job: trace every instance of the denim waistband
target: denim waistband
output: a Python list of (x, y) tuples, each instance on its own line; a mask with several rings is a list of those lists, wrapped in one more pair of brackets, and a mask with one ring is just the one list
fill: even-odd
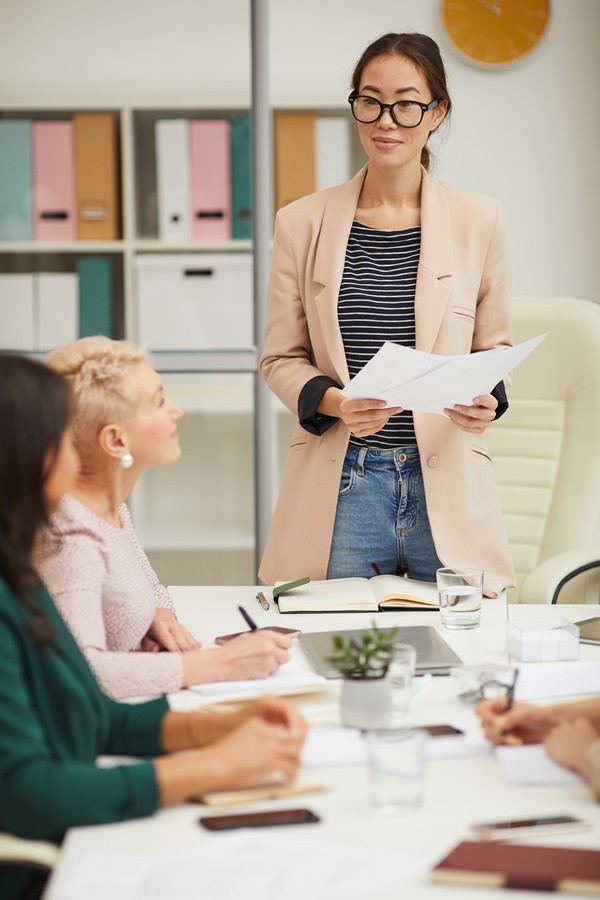
[(354, 445), (349, 445), (345, 459), (346, 464), (354, 465), (361, 471), (365, 468), (393, 468), (397, 469), (401, 466), (405, 467), (420, 466), (420, 460), (418, 448), (414, 445), (403, 447), (384, 449), (361, 447)]

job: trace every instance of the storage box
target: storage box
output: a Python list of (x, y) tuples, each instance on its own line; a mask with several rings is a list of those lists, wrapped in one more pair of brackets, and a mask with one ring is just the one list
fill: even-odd
[(231, 350), (248, 349), (254, 346), (253, 321), (252, 256), (247, 253), (225, 253), (221, 254), (146, 254), (137, 256), (135, 264), (137, 312), (136, 338), (139, 343), (149, 350)]
[(564, 618), (557, 619), (550, 616), (544, 619), (535, 618), (530, 621), (524, 621), (519, 625), (509, 622), (507, 626), (506, 639), (507, 652), (513, 657), (523, 662), (575, 660), (579, 658), (579, 627)]

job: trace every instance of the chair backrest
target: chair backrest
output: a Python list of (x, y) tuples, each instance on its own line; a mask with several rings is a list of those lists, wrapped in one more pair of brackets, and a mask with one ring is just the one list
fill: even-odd
[(519, 584), (536, 566), (558, 553), (568, 550), (596, 548), (600, 557), (600, 305), (587, 300), (566, 298), (516, 297), (513, 304), (513, 326), (515, 343), (547, 332), (546, 339), (514, 370), (508, 392), (510, 407), (506, 414), (488, 429), (487, 436), (494, 463), (508, 535)]

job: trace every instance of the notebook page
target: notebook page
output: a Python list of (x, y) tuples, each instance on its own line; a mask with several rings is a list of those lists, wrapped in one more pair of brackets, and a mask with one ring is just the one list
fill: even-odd
[(519, 665), (519, 677), (515, 693), (515, 699), (523, 701), (554, 698), (571, 697), (582, 695), (600, 695), (600, 662), (588, 661), (564, 661), (560, 662), (545, 662), (523, 663)]

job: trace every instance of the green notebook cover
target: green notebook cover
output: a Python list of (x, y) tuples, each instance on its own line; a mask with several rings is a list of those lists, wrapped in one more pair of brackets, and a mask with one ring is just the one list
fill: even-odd
[(112, 265), (110, 259), (103, 257), (89, 257), (78, 260), (76, 266), (79, 277), (79, 295), (80, 337), (102, 334), (110, 337), (114, 336), (113, 308), (112, 295)]

